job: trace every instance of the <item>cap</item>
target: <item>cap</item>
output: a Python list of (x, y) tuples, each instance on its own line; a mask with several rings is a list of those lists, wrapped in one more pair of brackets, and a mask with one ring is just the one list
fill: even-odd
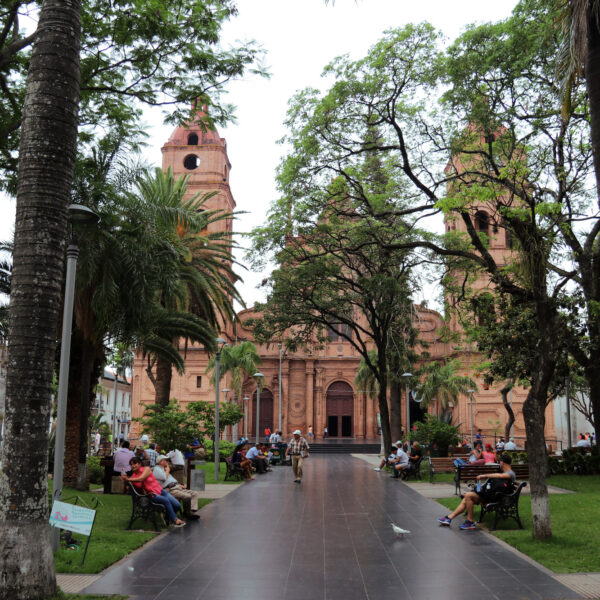
[(401, 447), (403, 444), (404, 443), (400, 440), (399, 440), (395, 442), (395, 444), (397, 447)]
[(164, 455), (159, 455), (156, 460), (156, 462), (157, 464), (161, 462), (163, 460), (168, 460), (168, 457)]
[(301, 435), (301, 431), (298, 429), (294, 431), (293, 434), (294, 435)]

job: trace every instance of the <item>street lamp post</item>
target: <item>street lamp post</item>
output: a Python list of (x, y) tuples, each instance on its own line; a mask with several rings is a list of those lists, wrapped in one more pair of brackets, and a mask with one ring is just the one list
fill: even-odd
[[(64, 447), (66, 424), (66, 417), (70, 354), (76, 269), (79, 250), (76, 237), (73, 233), (73, 227), (78, 224), (85, 225), (98, 223), (99, 219), (98, 215), (88, 208), (77, 204), (71, 204), (68, 208), (71, 231), (71, 237), (67, 251), (67, 260), (61, 340), (61, 352), (59, 366), (59, 380), (55, 437), (55, 448), (53, 478), (53, 500), (60, 501), (62, 497), (64, 464)], [(60, 541), (60, 530), (57, 526), (52, 529), (52, 546), (54, 551), (58, 550)]]
[(257, 397), (256, 420), (256, 437), (255, 441), (258, 442), (260, 441), (259, 416), (260, 418), (260, 390), (261, 380), (264, 375), (259, 372), (254, 373), (254, 377), (257, 381)]
[(278, 432), (282, 431), (282, 356), (283, 350), (282, 345), (283, 344), (279, 343), (279, 375), (278, 382), (279, 386), (278, 401)]
[(474, 389), (470, 389), (466, 392), (470, 394), (470, 408), (471, 430), (471, 448), (474, 448), (474, 429), (473, 408), (473, 395), (475, 391)]
[(117, 421), (117, 403), (118, 381), (118, 368), (115, 368), (115, 378), (113, 390), (113, 425), (112, 429), (113, 433), (113, 453), (118, 444)]
[[(569, 378), (567, 378), (565, 388), (566, 399), (567, 431), (567, 438), (568, 448), (572, 448), (572, 428), (571, 424), (570, 399), (570, 387), (569, 382), (570, 384)], [(562, 439), (564, 440), (564, 436)]]
[(246, 441), (248, 438), (248, 407), (249, 397), (245, 395), (243, 399), (244, 403), (244, 437)]
[(228, 344), (223, 338), (219, 337), (216, 340), (217, 346), (217, 350), (215, 358), (215, 389), (216, 393), (215, 406), (215, 422), (214, 445), (214, 457), (215, 477), (215, 481), (219, 482), (219, 439), (220, 435), (219, 426), (219, 394), (220, 372), (220, 358), (222, 349)]
[(406, 372), (401, 376), (406, 379), (405, 380), (406, 407), (406, 431), (405, 433), (407, 437), (410, 432), (410, 413), (409, 390), (409, 378), (412, 377), (412, 373)]

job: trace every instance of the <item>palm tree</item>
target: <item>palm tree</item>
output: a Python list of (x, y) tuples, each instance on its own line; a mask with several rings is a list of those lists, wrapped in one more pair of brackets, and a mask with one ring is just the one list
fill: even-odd
[[(165, 406), (169, 404), (172, 369), (173, 365), (181, 372), (184, 367), (183, 361), (176, 360), (173, 352), (182, 338), (186, 346), (188, 342), (200, 343), (210, 351), (215, 351), (216, 328), (220, 319), (230, 319), (233, 315), (233, 299), (242, 300), (235, 288), (235, 283), (238, 279), (231, 267), (231, 240), (229, 232), (209, 232), (208, 227), (219, 220), (231, 218), (232, 214), (221, 210), (204, 210), (203, 206), (214, 193), (193, 196), (190, 200), (185, 199), (188, 177), (183, 177), (175, 180), (170, 170), (165, 174), (158, 168), (153, 177), (143, 180), (138, 186), (137, 193), (145, 202), (173, 209), (182, 208), (196, 217), (179, 222), (175, 230), (170, 229), (164, 234), (170, 236), (172, 245), (177, 254), (174, 264), (174, 277), (165, 281), (165, 285), (159, 289), (156, 300), (163, 309), (177, 313), (181, 317), (184, 311), (195, 324), (195, 337), (186, 334), (185, 329), (157, 344), (160, 329), (155, 329), (153, 338), (154, 348), (142, 344), (141, 349), (149, 358), (148, 373), (154, 385), (156, 403)], [(169, 342), (172, 350), (163, 352)], [(151, 372), (155, 365), (156, 375)], [(163, 311), (161, 322), (165, 315)]]
[[(242, 396), (244, 380), (258, 371), (258, 367), (261, 363), (261, 358), (255, 345), (249, 341), (244, 341), (238, 344), (230, 346), (226, 346), (222, 349), (220, 357), (220, 379), (223, 379), (226, 374), (230, 374), (231, 379), (229, 384), (234, 393), (234, 398), (237, 403)], [(210, 383), (215, 386), (215, 357), (212, 356), (207, 366), (206, 373), (211, 373)], [(233, 437), (237, 439), (237, 432), (234, 427)]]
[(73, 174), (77, 136), (79, 92), (79, 50), (81, 34), (79, 2), (66, 3), (58, 0), (45, 0), (42, 4), (27, 79), (20, 139), (17, 190), (17, 201), (10, 312), (11, 329), (8, 344), (9, 361), (7, 370), (5, 428), (2, 463), (12, 465), (2, 473), (0, 488), (0, 535), (3, 547), (12, 549), (2, 557), (2, 596), (9, 598), (39, 598), (52, 596), (57, 589), (48, 523), (48, 427), (51, 405), (51, 385), (59, 319), (67, 219), (67, 207)]
[(416, 395), (422, 398), (422, 402), (424, 406), (428, 406), (434, 402), (443, 412), (448, 408), (449, 403), (456, 403), (460, 394), (465, 394), (470, 389), (476, 389), (476, 383), (469, 377), (455, 374), (460, 367), (458, 361), (454, 360), (447, 363), (442, 363), (435, 361), (430, 363), (424, 367), (421, 373), (425, 376), (421, 383), (415, 388)]

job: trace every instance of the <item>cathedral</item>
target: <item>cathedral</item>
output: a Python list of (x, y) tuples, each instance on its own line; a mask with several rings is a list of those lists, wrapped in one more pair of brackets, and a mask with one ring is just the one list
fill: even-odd
[[(350, 343), (334, 332), (322, 348), (289, 352), (275, 341), (257, 346), (262, 362), (259, 369), (264, 376), (260, 388), (259, 423), (256, 423), (257, 384), (253, 378), (245, 380), (243, 398), (234, 398), (230, 395), (227, 375), (221, 382), (221, 399), (243, 403), (244, 417), (236, 431), (225, 431), (225, 437), (230, 440), (235, 434), (253, 437), (257, 429), (262, 433), (266, 428), (283, 430), (284, 438), (297, 428), (305, 434), (311, 426), (319, 439), (327, 428), (329, 438), (377, 439), (379, 435), (377, 399), (356, 388), (354, 380), (361, 358)], [(443, 322), (441, 314), (417, 304), (414, 308), (414, 322), (421, 340), (427, 343), (430, 360), (442, 361), (456, 359), (461, 363), (460, 374), (468, 375), (477, 383), (477, 391), (469, 397), (461, 396), (455, 404), (448, 407), (466, 440), (470, 438), (471, 429), (481, 429), (488, 440), (503, 435), (507, 417), (498, 386), (487, 386), (474, 370), (481, 357), (468, 346), (444, 342), (439, 338)], [(177, 128), (162, 148), (162, 165), (164, 170), (171, 168), (175, 176), (189, 175), (188, 194), (215, 192), (207, 203), (207, 209), (219, 208), (231, 212), (236, 206), (229, 184), (231, 165), (228, 159), (226, 140), (220, 137), (216, 129), (207, 131), (195, 123)], [(198, 400), (215, 402), (215, 392), (205, 371), (209, 357), (201, 347), (187, 347), (185, 372), (182, 376), (174, 372), (171, 387), (171, 398), (176, 398), (181, 405)], [(154, 389), (145, 371), (145, 363), (139, 354), (134, 362), (132, 417), (141, 417), (144, 405), (154, 402)], [(506, 256), (510, 251), (510, 242), (505, 229), (494, 227), (483, 206), (475, 214), (476, 227), (489, 234), (491, 250), (496, 256)], [(243, 324), (256, 314), (250, 309), (238, 313), (236, 323), (224, 323), (220, 335), (230, 345), (246, 340), (254, 342), (252, 331)], [(514, 388), (509, 397), (516, 419), (512, 432), (519, 447), (524, 447), (525, 431), (521, 408), (527, 392), (521, 388)], [(546, 437), (549, 444), (558, 447), (555, 420), (560, 420), (562, 408), (550, 405), (546, 414)], [(233, 221), (228, 219), (210, 225), (216, 231), (232, 231)], [(447, 230), (465, 227), (461, 222), (446, 222)], [(420, 407), (411, 399), (411, 415), (419, 415)], [(131, 436), (139, 438), (138, 424), (134, 422)], [(403, 393), (401, 414), (406, 415), (405, 397)], [(456, 329), (460, 326), (451, 319), (450, 326)]]

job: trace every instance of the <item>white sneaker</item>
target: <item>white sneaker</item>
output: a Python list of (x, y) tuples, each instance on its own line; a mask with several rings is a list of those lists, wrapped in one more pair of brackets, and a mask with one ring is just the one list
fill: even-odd
[(380, 472), (381, 470), (381, 469), (377, 467), (378, 468), (374, 468), (375, 471)]

